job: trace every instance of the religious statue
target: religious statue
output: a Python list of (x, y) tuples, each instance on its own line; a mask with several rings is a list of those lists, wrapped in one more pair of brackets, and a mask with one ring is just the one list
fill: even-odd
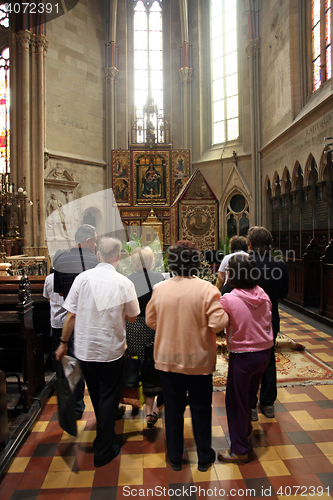
[(50, 199), (47, 204), (46, 209), (47, 215), (48, 217), (46, 222), (47, 232), (47, 238), (52, 237), (56, 239), (60, 237), (64, 238), (68, 238), (68, 234), (63, 212), (61, 211), (62, 203), (57, 198), (55, 193), (52, 193)]
[(54, 177), (59, 179), (63, 177), (64, 173), (64, 171), (63, 167), (61, 163), (57, 163), (55, 168), (53, 174)]
[(156, 139), (155, 132), (155, 128), (152, 122), (150, 120), (147, 124), (146, 142), (151, 145), (155, 143)]
[(46, 211), (48, 216), (54, 211), (59, 209), (62, 205), (60, 201), (57, 198), (55, 193), (52, 193), (51, 196), (50, 200), (48, 202), (46, 207)]
[(146, 172), (144, 173), (143, 180), (143, 188), (142, 195), (145, 196), (150, 196), (151, 194), (151, 189), (153, 195), (160, 195), (161, 193), (161, 176), (153, 165), (150, 165)]

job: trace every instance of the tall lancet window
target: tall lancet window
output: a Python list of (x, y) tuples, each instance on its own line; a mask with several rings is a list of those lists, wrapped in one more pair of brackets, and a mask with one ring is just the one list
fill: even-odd
[(331, 0), (311, 0), (311, 21), (312, 49), (312, 90), (314, 91), (320, 88), (321, 85), (332, 76), (331, 61)]
[(9, 47), (3, 49), (0, 56), (0, 173), (8, 173), (10, 170), (10, 125), (9, 121), (10, 111), (9, 74)]
[(238, 139), (239, 134), (239, 125), (238, 86), (238, 68), (237, 45), (237, 0), (211, 0), (211, 59), (212, 81), (212, 143), (217, 144)]
[(134, 11), (134, 94), (135, 116), (135, 142), (143, 143), (147, 141), (147, 134), (154, 138), (158, 142), (164, 142), (163, 101), (163, 72), (162, 49), (163, 44), (162, 37), (162, 0), (135, 0)]

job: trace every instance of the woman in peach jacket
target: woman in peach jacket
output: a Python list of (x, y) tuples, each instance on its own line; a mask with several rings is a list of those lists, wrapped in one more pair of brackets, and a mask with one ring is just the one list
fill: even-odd
[(160, 372), (165, 404), (165, 417), (168, 461), (174, 470), (182, 470), (184, 412), (186, 394), (188, 390), (194, 435), (197, 447), (199, 471), (207, 471), (215, 459), (215, 453), (211, 446), (212, 373), (215, 369), (216, 357), (216, 334), (225, 328), (229, 320), (219, 301), (220, 295), (218, 289), (208, 282), (200, 279), (196, 276), (200, 262), (200, 250), (191, 242), (184, 240), (169, 248), (169, 269), (177, 275), (168, 280), (155, 285), (151, 299), (146, 308), (146, 324), (156, 331), (155, 335), (154, 354), (155, 366)]

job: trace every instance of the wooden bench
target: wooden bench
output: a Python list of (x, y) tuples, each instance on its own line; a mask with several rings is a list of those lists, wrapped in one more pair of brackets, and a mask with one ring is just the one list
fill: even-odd
[(289, 287), (288, 300), (304, 307), (314, 307), (319, 306), (320, 302), (321, 288), (321, 271), (320, 254), (318, 246), (313, 239), (311, 240), (302, 259), (287, 260), (287, 264), (289, 276)]
[(321, 271), (322, 287), (322, 291), (320, 309), (320, 314), (330, 319), (333, 319), (333, 240), (331, 240), (329, 244), (325, 249), (325, 253), (321, 260), (322, 266)]
[[(48, 300), (43, 297), (43, 291), (45, 276), (29, 276), (31, 292), (31, 297), (34, 303), (33, 316), (33, 324), (35, 332), (43, 334), (44, 352), (46, 354), (51, 352), (50, 321), (50, 308)], [(21, 276), (0, 276), (0, 311), (16, 311), (16, 307), (18, 302), (18, 293)]]
[(45, 384), (44, 375), (44, 364), (43, 343), (42, 334), (35, 331), (33, 323), (33, 318), (34, 304), (31, 294), (31, 284), (27, 277), (10, 277), (1, 279), (0, 308), (0, 366), (7, 378), (10, 373), (18, 376), (19, 378), (22, 373), (21, 395), (25, 406), (28, 407), (37, 388), (43, 388)]

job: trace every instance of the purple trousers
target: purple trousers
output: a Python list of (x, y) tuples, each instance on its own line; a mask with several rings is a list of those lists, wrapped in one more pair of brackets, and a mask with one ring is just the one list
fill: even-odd
[(247, 454), (251, 448), (247, 437), (252, 433), (251, 416), (251, 409), (255, 401), (262, 375), (269, 362), (271, 349), (266, 350), (242, 353), (230, 353), (228, 374), (226, 390), (226, 406), (230, 440), (231, 442), (231, 451), (237, 454)]

